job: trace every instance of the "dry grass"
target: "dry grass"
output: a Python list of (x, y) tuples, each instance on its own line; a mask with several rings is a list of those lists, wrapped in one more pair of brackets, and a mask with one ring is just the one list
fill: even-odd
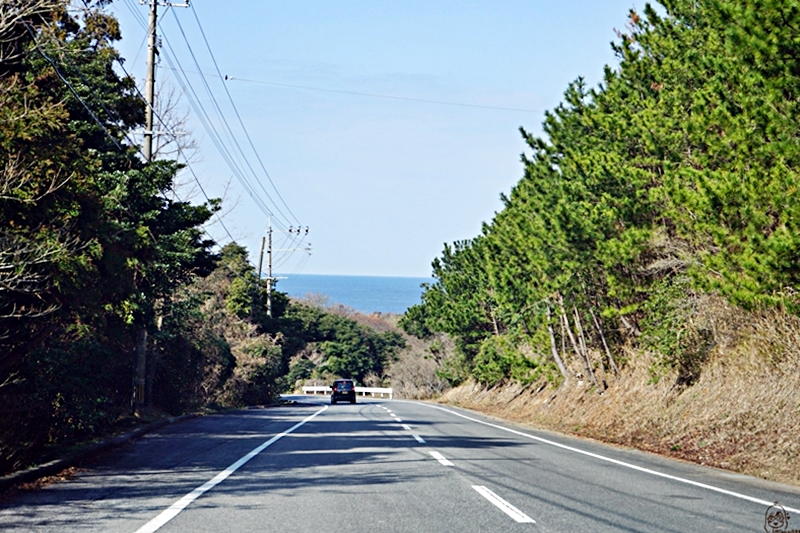
[(706, 310), (714, 315), (713, 325), (715, 345), (696, 382), (687, 387), (675, 386), (676, 375), (666, 375), (653, 384), (651, 369), (655, 359), (649, 354), (628, 350), (628, 364), (619, 378), (609, 380), (609, 388), (602, 396), (575, 381), (555, 390), (543, 382), (524, 389), (514, 384), (488, 390), (475, 384), (466, 385), (445, 393), (441, 400), (517, 421), (624, 445), (785, 483), (800, 485), (800, 320), (777, 311), (746, 313), (716, 300), (707, 302)]

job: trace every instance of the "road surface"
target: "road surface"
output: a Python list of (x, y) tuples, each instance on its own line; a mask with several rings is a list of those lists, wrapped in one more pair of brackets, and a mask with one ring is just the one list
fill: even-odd
[(351, 533), (384, 532), (655, 532), (764, 531), (767, 506), (776, 500), (790, 513), (789, 529), (800, 529), (800, 489), (493, 420), (471, 412), (430, 403), (368, 399), (355, 404), (328, 405), (327, 397), (296, 396), (297, 405), (263, 409), (250, 409), (193, 419), (158, 430), (89, 464), (71, 481), (55, 483), (39, 491), (18, 493), (0, 503), (0, 530), (42, 532), (307, 532), (330, 531)]

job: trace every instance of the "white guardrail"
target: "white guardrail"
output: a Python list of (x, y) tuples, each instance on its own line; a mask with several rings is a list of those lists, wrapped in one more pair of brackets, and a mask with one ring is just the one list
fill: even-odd
[[(356, 386), (355, 391), (357, 395), (376, 397), (376, 395), (380, 395), (380, 397), (388, 396), (389, 399), (393, 399), (393, 388), (367, 387), (362, 387)], [(302, 388), (303, 394), (330, 394), (333, 390), (328, 386), (303, 386)]]

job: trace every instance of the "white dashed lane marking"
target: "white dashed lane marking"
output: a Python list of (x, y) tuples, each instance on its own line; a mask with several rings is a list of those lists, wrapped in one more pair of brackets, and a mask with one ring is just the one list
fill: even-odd
[(440, 452), (434, 451), (429, 451), (430, 455), (435, 458), (438, 462), (445, 466), (454, 466), (452, 462), (445, 458)]
[(403, 423), (402, 419), (401, 419), (395, 414), (390, 411), (387, 407), (381, 406), (383, 409), (393, 417), (395, 422), (399, 423), (406, 431), (410, 432), (412, 436), (417, 442), (421, 444), (425, 444), (427, 442), (421, 437), (413, 432), (412, 428), (408, 425)]
[(472, 488), (494, 505), (500, 509), (518, 523), (535, 523), (534, 520), (506, 501), (501, 498), (488, 488), (484, 486), (473, 485)]

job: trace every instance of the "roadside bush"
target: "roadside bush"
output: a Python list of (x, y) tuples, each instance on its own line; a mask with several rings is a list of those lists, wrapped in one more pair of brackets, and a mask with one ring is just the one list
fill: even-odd
[(316, 367), (316, 366), (311, 360), (304, 358), (299, 358), (290, 368), (289, 374), (287, 376), (287, 382), (290, 387), (295, 385), (298, 381), (302, 381), (311, 378)]
[(481, 383), (490, 387), (506, 379), (520, 384), (524, 386), (539, 379), (544, 374), (549, 375), (558, 372), (549, 366), (543, 358), (533, 353), (527, 345), (518, 345), (512, 337), (507, 335), (489, 337), (483, 341), (475, 358), (472, 375)]
[(12, 378), (0, 385), (0, 418), (14, 423), (6, 423), (0, 433), (0, 471), (6, 471), (25, 466), (38, 457), (47, 457), (47, 448), (57, 443), (65, 443), (94, 436), (98, 430), (106, 428), (130, 411), (131, 379), (132, 373), (125, 345), (104, 344), (92, 339), (80, 339), (70, 342), (63, 342), (33, 351), (12, 374)]
[(416, 399), (424, 399), (436, 397), (440, 395), (449, 388), (449, 383), (438, 374), (452, 355), (454, 348), (453, 344), (444, 334), (436, 334), (435, 337), (423, 340), (410, 336), (406, 337), (406, 347), (399, 352), (396, 360), (391, 363), (387, 372), (396, 397)]
[(688, 385), (696, 381), (700, 374), (702, 366), (715, 344), (713, 330), (699, 311), (699, 306), (708, 301), (708, 296), (696, 293), (692, 285), (692, 281), (687, 275), (673, 278), (666, 278), (654, 284), (649, 299), (643, 306), (642, 333), (640, 340), (642, 347), (657, 354), (656, 362), (651, 370), (652, 378), (654, 382), (673, 369), (678, 372), (677, 385)]
[(286, 388), (285, 371), (281, 347), (275, 343), (273, 339), (266, 336), (262, 336), (246, 341), (234, 350), (237, 362), (233, 375), (227, 382), (221, 397), (222, 403), (232, 406), (261, 405), (272, 403)]

